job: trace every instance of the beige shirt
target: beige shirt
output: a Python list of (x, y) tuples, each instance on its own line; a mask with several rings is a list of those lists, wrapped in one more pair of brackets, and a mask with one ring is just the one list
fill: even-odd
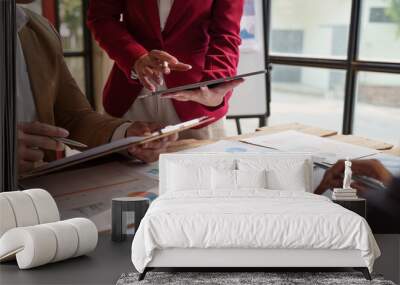
[[(149, 121), (156, 122), (167, 125), (181, 123), (177, 115), (176, 115), (174, 106), (172, 104), (171, 100), (166, 100), (166, 99), (161, 102), (156, 98), (147, 97), (146, 99), (137, 100), (126, 113), (124, 116), (125, 119), (133, 121)], [(174, 0), (158, 0), (158, 11), (160, 18), (161, 31), (164, 30), (166, 24), (173, 4), (174, 4)], [(163, 84), (156, 87), (159, 89), (165, 89), (167, 85)], [(146, 89), (143, 88), (141, 95), (151, 92)], [(125, 124), (124, 127), (126, 128), (129, 126)]]
[[(170, 99), (162, 99), (158, 96), (150, 96), (142, 99), (137, 99), (124, 116), (125, 119), (136, 121), (154, 121), (166, 125), (177, 124), (181, 122), (177, 115), (174, 107)], [(158, 5), (161, 29), (161, 32), (164, 28), (166, 23), (172, 7), (174, 0), (158, 0)], [(167, 89), (165, 83), (158, 85), (154, 82), (152, 83), (156, 85), (158, 90)], [(144, 87), (138, 96), (148, 94), (151, 92)]]
[(174, 0), (158, 0), (159, 15), (160, 17), (161, 31), (164, 29), (169, 15), (174, 2)]

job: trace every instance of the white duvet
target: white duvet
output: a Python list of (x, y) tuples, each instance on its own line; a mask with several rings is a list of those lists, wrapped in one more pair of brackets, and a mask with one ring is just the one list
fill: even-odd
[(138, 271), (142, 272), (148, 263), (152, 260), (155, 249), (178, 248), (261, 248), (284, 249), (359, 249), (367, 267), (372, 271), (374, 260), (381, 254), (367, 222), (360, 216), (335, 204), (325, 197), (303, 192), (256, 190), (249, 190), (218, 197), (205, 195), (199, 196), (196, 191), (164, 194), (154, 201), (142, 221), (133, 241), (132, 248), (132, 261)]

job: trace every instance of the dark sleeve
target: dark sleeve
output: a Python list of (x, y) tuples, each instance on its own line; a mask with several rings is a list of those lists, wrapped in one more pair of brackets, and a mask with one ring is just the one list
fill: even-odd
[(389, 188), (390, 194), (391, 196), (399, 202), (399, 208), (400, 206), (400, 177), (395, 177), (392, 182)]

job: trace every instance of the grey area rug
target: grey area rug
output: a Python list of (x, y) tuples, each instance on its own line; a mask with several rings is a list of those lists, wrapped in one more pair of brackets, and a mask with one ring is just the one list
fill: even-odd
[(235, 272), (210, 273), (202, 272), (178, 272), (174, 273), (160, 272), (148, 272), (144, 280), (138, 281), (138, 273), (123, 274), (118, 281), (116, 285), (142, 285), (153, 284), (162, 285), (166, 284), (177, 285), (193, 284), (234, 285), (258, 284), (277, 285), (317, 284), (332, 285), (358, 284), (379, 285), (396, 285), (393, 282), (385, 280), (380, 276), (373, 275), (373, 281), (366, 280), (361, 273), (355, 272), (339, 272), (335, 273), (329, 272), (324, 273), (298, 272), (278, 273), (268, 272), (264, 273), (260, 272), (249, 272), (245, 273)]

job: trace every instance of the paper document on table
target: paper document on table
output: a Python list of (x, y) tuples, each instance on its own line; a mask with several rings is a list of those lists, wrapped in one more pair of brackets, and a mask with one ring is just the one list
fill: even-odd
[(25, 188), (42, 188), (47, 190), (54, 197), (60, 211), (61, 217), (65, 219), (77, 217), (84, 217), (88, 218), (94, 222), (100, 231), (110, 230), (111, 226), (111, 200), (116, 197), (139, 196), (147, 197), (151, 199), (155, 197), (158, 193), (158, 175), (154, 169), (158, 169), (158, 163), (150, 164), (145, 164), (132, 161), (114, 161), (90, 167), (60, 172), (38, 177), (26, 179), (20, 181), (21, 186)]
[(241, 153), (250, 152), (257, 153), (262, 152), (260, 153), (271, 152), (276, 152), (276, 150), (270, 149), (263, 147), (258, 146), (236, 141), (220, 140), (220, 141), (210, 144), (187, 150), (181, 151), (181, 153), (215, 153)]
[(379, 151), (368, 148), (340, 142), (327, 138), (323, 138), (294, 131), (285, 131), (279, 133), (244, 139), (240, 141), (252, 144), (284, 151), (293, 152), (307, 152), (312, 153), (317, 162), (324, 162), (334, 164), (337, 160), (349, 158), (350, 159), (356, 159), (361, 158), (379, 153)]

